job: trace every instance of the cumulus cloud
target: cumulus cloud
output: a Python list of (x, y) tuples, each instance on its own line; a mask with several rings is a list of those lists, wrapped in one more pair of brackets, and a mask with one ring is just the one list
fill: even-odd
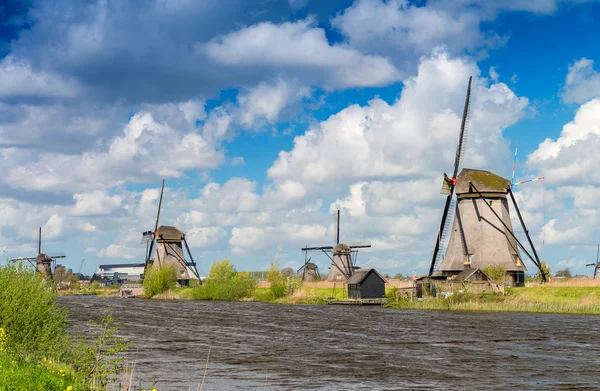
[(580, 106), (573, 121), (564, 126), (560, 135), (556, 140), (548, 139), (544, 140), (533, 153), (529, 155), (527, 162), (528, 166), (542, 173), (546, 176), (545, 180), (553, 184), (600, 184), (600, 174), (596, 168), (600, 162), (596, 152), (600, 144), (600, 99), (594, 99)]
[(243, 126), (252, 127), (257, 122), (263, 120), (270, 124), (275, 123), (283, 110), (290, 105), (310, 96), (311, 92), (310, 88), (297, 86), (280, 78), (274, 84), (262, 83), (241, 93), (238, 97), (240, 122)]
[(594, 70), (593, 65), (594, 63), (591, 59), (583, 58), (569, 66), (569, 70), (566, 79), (564, 88), (562, 92), (562, 98), (565, 103), (583, 103), (593, 98), (600, 96), (600, 73)]
[(392, 105), (376, 98), (363, 107), (353, 105), (333, 115), (325, 121), (313, 126), (303, 135), (296, 137), (292, 151), (282, 151), (267, 173), (276, 183), (292, 178), (306, 186), (345, 183), (360, 180), (394, 178), (412, 179), (418, 176), (440, 175), (440, 167), (452, 168), (468, 76), (474, 74), (470, 121), (470, 134), (464, 166), (474, 166), (484, 168), (494, 168), (500, 166), (500, 160), (508, 154), (501, 131), (521, 118), (528, 104), (527, 98), (519, 97), (503, 83), (494, 84), (488, 87), (483, 79), (478, 78), (479, 71), (474, 64), (449, 56), (445, 51), (439, 51), (431, 56), (423, 59), (417, 75), (404, 81), (405, 86), (399, 99)]
[(172, 178), (181, 176), (185, 170), (215, 168), (223, 160), (223, 156), (199, 134), (193, 131), (181, 132), (163, 123), (155, 121), (151, 113), (140, 112), (134, 115), (124, 129), (122, 135), (114, 139), (106, 149), (74, 155), (42, 153), (38, 161), (21, 165), (10, 170), (5, 180), (11, 187), (59, 192), (64, 191), (77, 191), (83, 189), (100, 189), (118, 185), (128, 182), (139, 182), (145, 179)]
[(3, 58), (0, 62), (0, 99), (13, 99), (38, 97), (70, 98), (76, 96), (79, 88), (75, 82), (71, 80), (65, 80), (59, 75), (43, 71), (37, 71), (32, 69), (31, 65), (23, 61), (20, 61), (9, 55)]
[(213, 40), (207, 44), (199, 47), (214, 61), (226, 66), (250, 69), (254, 68), (270, 72), (288, 68), (301, 68), (309, 81), (330, 88), (364, 87), (385, 85), (397, 81), (400, 75), (388, 59), (378, 56), (365, 55), (358, 51), (343, 46), (330, 44), (323, 29), (314, 27), (314, 22), (309, 19), (296, 22), (286, 22), (278, 25), (268, 22), (246, 27)]
[(75, 207), (74, 205), (72, 214), (79, 216), (102, 215), (109, 214), (118, 209), (121, 205), (123, 198), (118, 195), (110, 195), (105, 191), (99, 190), (87, 193), (77, 193), (72, 196), (76, 202)]

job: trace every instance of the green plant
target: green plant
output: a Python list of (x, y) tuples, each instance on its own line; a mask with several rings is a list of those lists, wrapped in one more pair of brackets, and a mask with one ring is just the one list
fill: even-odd
[(168, 266), (170, 267), (156, 268), (153, 264), (146, 269), (143, 282), (144, 294), (145, 298), (150, 298), (158, 294), (166, 292), (167, 290), (174, 289), (177, 283), (177, 269), (174, 265)]
[(91, 333), (93, 337), (92, 343), (86, 347), (80, 363), (81, 369), (90, 380), (92, 389), (95, 390), (104, 390), (108, 384), (114, 380), (116, 376), (123, 372), (124, 366), (124, 358), (121, 353), (128, 349), (130, 342), (124, 341), (124, 339), (115, 335), (120, 327), (120, 323), (117, 323), (108, 309), (100, 317), (100, 322), (89, 320), (93, 327)]
[(272, 294), (274, 298), (280, 298), (286, 294), (286, 279), (281, 272), (279, 262), (273, 260), (270, 264), (267, 274), (267, 279), (270, 283), (270, 289)]
[(70, 349), (69, 339), (66, 333), (67, 319), (67, 311), (58, 307), (56, 303), (57, 295), (52, 285), (44, 280), (41, 275), (31, 268), (12, 265), (0, 266), (0, 326), (9, 336), (7, 348), (24, 355), (39, 357), (50, 355), (56, 358), (64, 358), (69, 355)]
[(253, 279), (248, 272), (237, 272), (230, 261), (225, 260), (223, 261), (216, 261), (212, 266), (206, 281), (203, 285), (193, 288), (191, 295), (194, 299), (232, 301), (244, 298), (251, 297), (256, 288), (257, 280)]
[(237, 273), (237, 272), (234, 266), (229, 260), (226, 259), (222, 261), (215, 261), (212, 265), (206, 280), (221, 281), (227, 281), (232, 279)]
[[(551, 270), (547, 262), (545, 261), (541, 261), (542, 270), (544, 273), (547, 279), (551, 276)], [(542, 278), (540, 271), (538, 270), (537, 274), (536, 276), (538, 280), (541, 280)]]
[(496, 283), (500, 284), (504, 283), (507, 276), (507, 271), (505, 267), (501, 265), (491, 265), (482, 269), (482, 270), (490, 279)]

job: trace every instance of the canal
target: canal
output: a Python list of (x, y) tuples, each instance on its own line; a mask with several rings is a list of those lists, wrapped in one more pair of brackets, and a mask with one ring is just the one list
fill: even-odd
[(600, 390), (600, 316), (586, 316), (512, 313), (480, 313), (433, 311), (402, 311), (374, 307), (277, 305), (260, 303), (123, 299), (80, 297), (59, 297), (60, 304), (71, 309), (71, 328), (78, 333), (90, 330), (89, 319), (97, 319), (102, 311), (111, 308), (114, 316), (123, 323), (119, 334), (132, 342), (127, 361), (134, 365), (134, 384), (141, 382), (146, 386), (155, 380), (158, 390), (197, 390), (205, 377), (202, 390), (557, 390)]

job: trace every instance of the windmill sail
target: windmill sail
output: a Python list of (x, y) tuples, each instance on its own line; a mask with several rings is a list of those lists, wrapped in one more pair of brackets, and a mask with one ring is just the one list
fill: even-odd
[[(443, 238), (448, 229), (448, 225), (447, 223), (451, 207), (452, 199), (454, 191), (454, 186), (458, 172), (461, 159), (464, 155), (465, 145), (465, 139), (464, 139), (467, 126), (470, 100), (472, 76), (469, 79), (467, 91), (461, 124), (461, 128), (455, 157), (455, 161), (453, 175), (450, 179), (448, 185), (450, 189), (447, 196), (435, 245), (429, 272), (428, 276), (431, 276), (436, 268), (436, 264), (439, 259)], [(446, 175), (443, 181), (447, 182)]]

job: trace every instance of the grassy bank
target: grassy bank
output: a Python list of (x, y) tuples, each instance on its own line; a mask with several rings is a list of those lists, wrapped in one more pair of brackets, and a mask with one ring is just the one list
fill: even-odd
[[(593, 314), (600, 315), (600, 286), (570, 286), (564, 285), (540, 285), (528, 287), (511, 288), (506, 290), (506, 295), (488, 293), (484, 294), (457, 294), (446, 298), (417, 300), (411, 301), (407, 299), (392, 300), (385, 306), (389, 308), (404, 309), (437, 310), (476, 311), (555, 313), (566, 314)], [(304, 286), (290, 294), (276, 299), (269, 288), (265, 287), (256, 288), (251, 296), (236, 301), (245, 301), (286, 304), (326, 304), (327, 299), (347, 299), (347, 289), (342, 287), (330, 288)], [(193, 288), (176, 288), (176, 289), (154, 297), (160, 299), (191, 300), (196, 299)], [(392, 296), (392, 289), (386, 289), (386, 296)]]
[(600, 314), (600, 287), (588, 286), (541, 286), (523, 287), (507, 289), (507, 295), (495, 294), (457, 294), (441, 299), (427, 299), (420, 301), (399, 300), (390, 302), (386, 305), (391, 308), (408, 309), (475, 311), (514, 312), (554, 313), (565, 314)]

